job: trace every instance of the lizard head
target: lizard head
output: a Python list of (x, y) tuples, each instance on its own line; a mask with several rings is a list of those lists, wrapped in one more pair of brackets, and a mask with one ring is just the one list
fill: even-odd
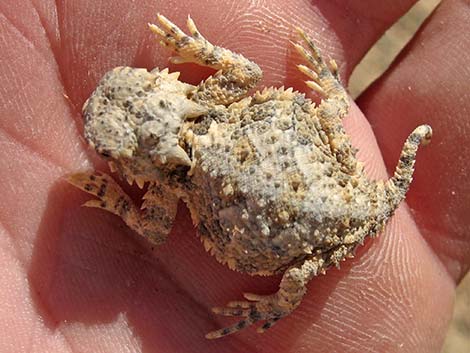
[(85, 138), (98, 154), (109, 161), (111, 169), (117, 169), (130, 183), (134, 180), (141, 183), (158, 179), (163, 172), (179, 166), (191, 165), (190, 158), (180, 143), (181, 128), (185, 121), (206, 113), (208, 109), (186, 98), (196, 87), (178, 81), (178, 73), (169, 73), (167, 69), (160, 71), (156, 68), (150, 72), (145, 69), (138, 69), (127, 67), (117, 67), (105, 75), (92, 95), (84, 104), (83, 111), (85, 122)]

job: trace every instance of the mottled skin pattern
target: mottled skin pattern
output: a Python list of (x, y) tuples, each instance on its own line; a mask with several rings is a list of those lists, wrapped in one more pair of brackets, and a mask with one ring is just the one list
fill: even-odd
[(119, 216), (135, 231), (157, 244), (164, 242), (171, 229), (179, 198), (187, 204), (206, 250), (232, 269), (254, 275), (283, 274), (278, 292), (268, 296), (244, 294), (246, 301), (235, 301), (213, 311), (219, 315), (244, 317), (241, 321), (229, 327), (209, 333), (207, 339), (228, 335), (261, 320), (260, 332), (266, 330), (282, 317), (292, 312), (300, 303), (310, 279), (353, 255), (355, 249), (365, 238), (381, 231), (409, 188), (418, 146), (430, 141), (431, 128), (426, 125), (416, 127), (405, 143), (394, 175), (388, 182), (368, 180), (355, 157), (355, 151), (344, 131), (341, 120), (348, 112), (349, 98), (339, 80), (335, 61), (325, 63), (316, 47), (302, 30), (297, 30), (305, 45), (293, 43), (307, 64), (297, 66), (310, 80), (305, 83), (324, 98), (318, 106), (301, 93), (282, 88), (268, 88), (247, 97), (248, 92), (261, 79), (262, 73), (258, 66), (241, 55), (210, 44), (197, 30), (192, 20), (188, 17), (189, 36), (164, 17), (158, 15), (159, 25), (148, 25), (163, 45), (170, 47), (177, 55), (172, 62), (192, 62), (216, 69), (217, 73), (195, 86), (178, 81), (178, 73), (122, 67), (115, 68), (105, 75), (83, 109), (86, 139), (100, 155), (109, 160), (110, 170), (148, 190), (140, 210), (109, 175), (101, 173), (81, 173), (69, 177), (70, 183), (99, 198), (86, 202), (86, 206), (102, 208)]

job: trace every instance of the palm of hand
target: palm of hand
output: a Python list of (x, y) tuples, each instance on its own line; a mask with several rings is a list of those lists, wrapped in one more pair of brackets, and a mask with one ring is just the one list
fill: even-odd
[[(17, 15), (5, 9), (2, 24), (5, 40), (0, 45), (4, 55), (2, 104), (2, 174), (4, 201), (0, 207), (4, 260), (2, 325), (4, 329), (1, 347), (25, 347), (30, 344), (46, 351), (134, 350), (153, 351), (298, 351), (301, 346), (310, 351), (361, 350), (366, 346), (373, 351), (412, 350), (418, 344), (425, 350), (438, 350), (450, 312), (454, 282), (467, 271), (469, 259), (469, 241), (459, 237), (470, 224), (461, 216), (468, 212), (468, 187), (462, 181), (467, 166), (464, 159), (451, 160), (453, 150), (469, 149), (463, 143), (468, 137), (448, 128), (450, 118), (455, 126), (468, 110), (469, 99), (453, 105), (450, 96), (462, 96), (464, 78), (453, 76), (444, 66), (431, 81), (452, 81), (454, 93), (445, 95), (445, 90), (425, 91), (434, 87), (425, 81), (426, 66), (415, 69), (424, 55), (445, 64), (444, 55), (455, 44), (448, 42), (431, 52), (413, 47), (382, 83), (366, 94), (359, 102), (375, 125), (378, 138), (387, 153), (384, 158), (392, 168), (406, 133), (424, 117), (440, 132), (443, 143), (423, 153), (410, 200), (419, 227), (404, 206), (400, 209), (384, 234), (359, 251), (358, 258), (312, 283), (307, 296), (295, 315), (264, 336), (251, 331), (233, 339), (209, 343), (203, 339), (204, 333), (221, 325), (209, 313), (209, 306), (231, 300), (242, 291), (271, 293), (277, 286), (277, 278), (254, 278), (233, 272), (216, 263), (204, 250), (195, 236), (186, 211), (181, 208), (170, 241), (153, 253), (111, 215), (77, 207), (88, 198), (61, 181), (63, 174), (89, 167), (92, 159), (97, 169), (101, 166), (87, 150), (80, 136), (82, 124), (79, 114), (81, 105), (106, 69), (125, 63), (134, 66), (167, 66), (167, 54), (154, 43), (145, 26), (155, 12), (170, 13), (169, 9), (147, 2), (129, 15), (129, 5), (104, 2), (101, 8), (75, 3), (62, 4), (57, 17), (42, 7)], [(193, 4), (175, 11), (183, 19), (189, 12), (195, 18), (214, 18), (205, 28), (206, 36), (255, 59), (265, 70), (264, 85), (286, 85), (305, 90), (290, 58), (288, 66), (280, 59), (288, 45), (287, 38), (265, 10), (248, 15), (237, 36), (229, 35), (233, 25), (219, 23), (220, 18)], [(385, 21), (366, 24), (360, 38), (354, 36), (355, 20), (341, 17), (334, 5), (317, 5), (305, 10), (296, 4), (287, 10), (300, 14), (298, 25), (315, 30), (311, 18), (318, 19), (318, 30), (322, 21), (337, 20), (324, 35), (325, 40), (336, 38), (337, 61), (348, 64), (344, 78), (385, 25), (393, 21), (404, 9), (391, 9), (387, 15), (376, 9)], [(368, 123), (358, 109), (353, 110), (346, 125), (372, 177), (385, 177), (380, 155)], [(456, 28), (463, 19), (457, 4), (449, 3), (441, 9), (421, 39), (431, 45), (437, 36), (432, 30), (439, 20), (454, 15), (453, 39), (468, 42)], [(188, 66), (181, 79), (196, 82), (207, 73), (196, 73)], [(434, 98), (428, 105), (421, 104), (419, 96), (424, 92)], [(413, 88), (402, 93), (393, 85), (406, 88), (411, 81)], [(237, 9), (232, 19), (238, 18), (248, 9)], [(264, 21), (271, 32), (264, 33), (260, 20)], [(279, 13), (274, 1), (269, 10)], [(351, 8), (363, 6), (351, 0)], [(454, 215), (456, 220), (450, 223), (448, 214)], [(463, 66), (464, 56), (455, 59)], [(452, 197), (445, 193), (449, 190), (456, 192)], [(291, 24), (287, 13), (284, 22)]]

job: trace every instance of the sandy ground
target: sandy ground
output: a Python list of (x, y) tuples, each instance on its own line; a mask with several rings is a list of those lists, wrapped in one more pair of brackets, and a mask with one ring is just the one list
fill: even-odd
[[(370, 51), (354, 71), (350, 79), (349, 90), (354, 99), (363, 91), (378, 77), (385, 71), (394, 58), (403, 47), (412, 37), (422, 23), (438, 4), (440, 0), (421, 0), (382, 37)], [(454, 310), (453, 319), (449, 329), (442, 353), (470, 353), (470, 274), (467, 275), (457, 289), (456, 300)]]
[(455, 303), (453, 320), (449, 329), (442, 353), (466, 353), (470, 352), (470, 276), (468, 273), (457, 289), (456, 303)]

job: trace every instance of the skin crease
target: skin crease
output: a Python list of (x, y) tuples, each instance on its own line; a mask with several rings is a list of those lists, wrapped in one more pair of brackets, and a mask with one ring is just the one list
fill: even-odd
[[(470, 102), (465, 86), (468, 82), (468, 37), (468, 1), (445, 1), (418, 37), (387, 75), (358, 101), (370, 118), (370, 123), (355, 105), (344, 123), (371, 178), (387, 178), (382, 157), (371, 128), (371, 122), (390, 171), (394, 168), (404, 139), (419, 123), (431, 123), (435, 132), (432, 143), (418, 152), (417, 171), (408, 199), (411, 210), (403, 203), (379, 239), (368, 240), (353, 259), (309, 283), (309, 291), (298, 310), (261, 336), (253, 328), (221, 340), (207, 341), (203, 334), (232, 322), (227, 318), (217, 318), (209, 309), (240, 297), (240, 292), (271, 293), (278, 287), (279, 277), (253, 277), (228, 270), (205, 252), (195, 234), (186, 209), (182, 206), (168, 242), (155, 251), (113, 215), (78, 206), (90, 198), (62, 180), (67, 173), (94, 168), (104, 170), (105, 166), (83, 142), (80, 108), (103, 74), (114, 66), (165, 67), (170, 53), (155, 43), (146, 25), (158, 10), (181, 26), (189, 13), (203, 34), (213, 42), (236, 51), (257, 62), (265, 72), (260, 87), (281, 84), (308, 91), (294, 65), (301, 61), (287, 40), (295, 40), (292, 25), (301, 26), (318, 41), (320, 48), (338, 62), (344, 82), (358, 61), (383, 31), (412, 5), (413, 1), (395, 1), (391, 6), (373, 1), (351, 0), (338, 5), (331, 1), (258, 3), (240, 1), (223, 5), (224, 1), (180, 2), (139, 1), (139, 6), (129, 1), (66, 1), (58, 3), (37, 0), (27, 4), (4, 0), (0, 5), (1, 63), (0, 125), (2, 198), (0, 205), (1, 282), (0, 291), (0, 351), (17, 352), (226, 352), (439, 352), (451, 314), (455, 285), (468, 270), (470, 258), (468, 231), (469, 189), (464, 177), (468, 171), (468, 118)], [(211, 72), (193, 65), (169, 66), (182, 72), (180, 79), (194, 84)], [(460, 152), (459, 158), (445, 157), (453, 151)]]

